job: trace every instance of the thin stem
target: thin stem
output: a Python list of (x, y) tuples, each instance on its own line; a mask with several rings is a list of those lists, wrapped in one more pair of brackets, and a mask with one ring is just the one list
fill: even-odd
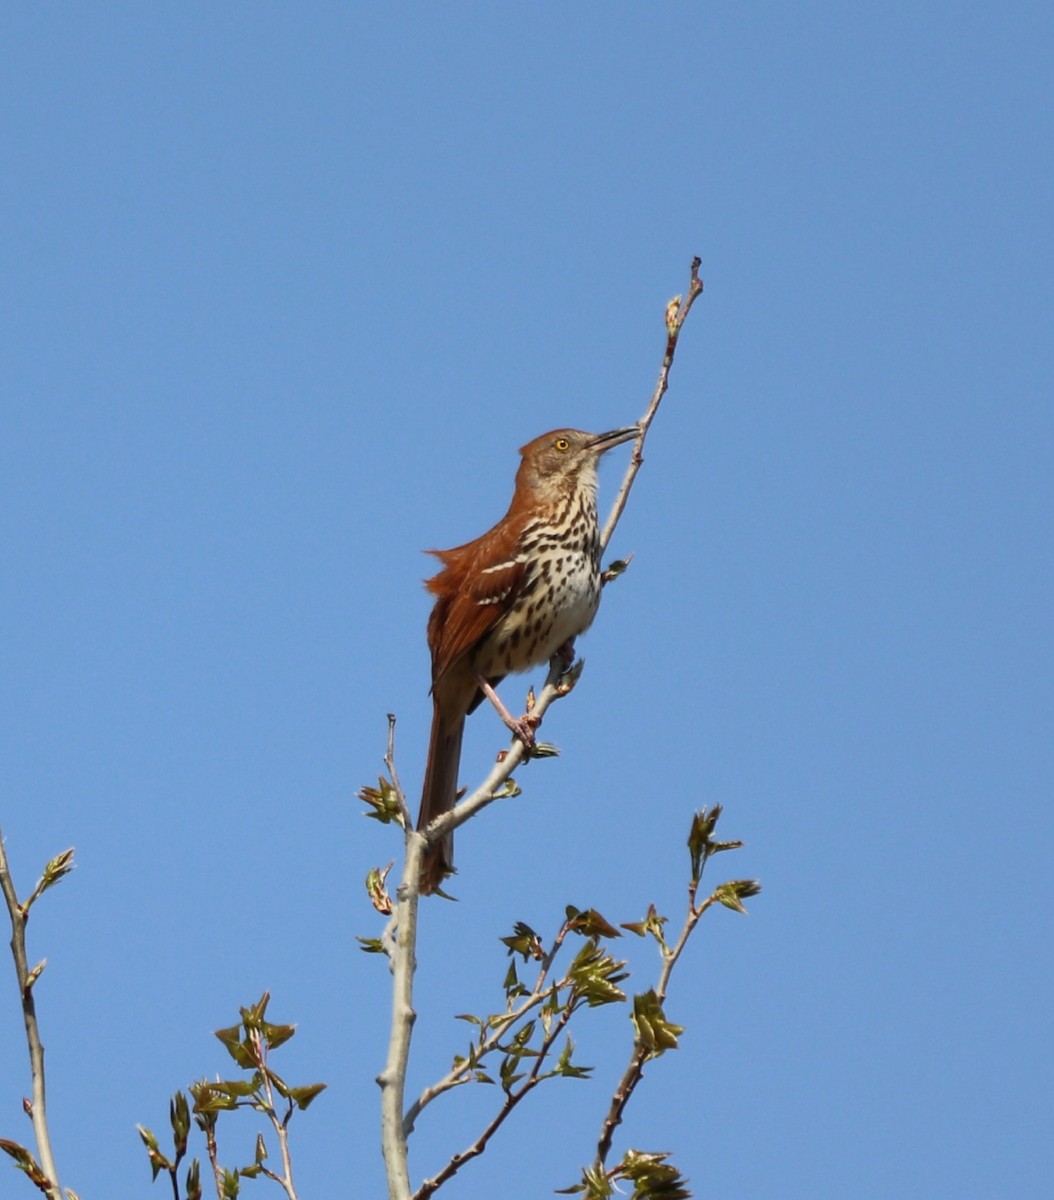
[(297, 1200), (292, 1174), (291, 1157), (288, 1144), (288, 1123), (294, 1107), (291, 1101), (283, 1120), (279, 1120), (275, 1106), (270, 1074), (266, 1067), (266, 1050), (263, 1038), (259, 1031), (254, 1029), (250, 1033), (260, 1071), (266, 1102), (266, 1112), (278, 1139), (282, 1159), (283, 1171), (282, 1177), (261, 1164), (263, 1173), (283, 1187), (289, 1200)]
[(689, 289), (685, 296), (677, 299), (676, 308), (673, 301), (667, 311), (667, 344), (657, 383), (651, 399), (643, 415), (638, 422), (640, 431), (633, 445), (633, 451), (630, 462), (601, 535), (600, 543), (601, 553), (605, 550), (609, 543), (624, 509), (635, 478), (643, 462), (643, 448), (647, 433), (667, 389), (670, 370), (674, 359), (679, 333), (695, 300), (703, 292), (703, 283), (698, 274), (702, 260), (696, 257), (692, 260)]
[(46, 1116), (46, 1092), (43, 1043), (40, 1038), (33, 993), (35, 977), (31, 977), (25, 946), (25, 928), (28, 910), (19, 903), (7, 861), (2, 834), (0, 830), (0, 888), (3, 892), (12, 924), (11, 946), (21, 1000), (32, 1076), (32, 1098), (30, 1113), (40, 1166), (48, 1182), (46, 1193), (50, 1200), (63, 1200), (53, 1153)]
[[(556, 956), (570, 928), (570, 922), (565, 922), (558, 932), (550, 949), (543, 959), (539, 974), (532, 991), (516, 1008), (509, 1011), (499, 1025), (476, 1048), (475, 1060), (477, 1064), (498, 1045), (521, 1020), (566, 984), (566, 980), (546, 986), (546, 980)], [(426, 1106), (439, 1096), (466, 1081), (467, 1076), (476, 1068), (466, 1060), (434, 1084), (425, 1088), (406, 1114), (405, 1123), (405, 1132), (407, 1136), (411, 1133), (417, 1118)]]
[(442, 1184), (455, 1175), (462, 1165), (483, 1153), (490, 1140), (521, 1100), (542, 1081), (541, 1068), (556, 1040), (564, 1030), (574, 1012), (573, 1006), (569, 1004), (540, 1045), (532, 1070), (519, 1088), (506, 1091), (503, 1104), (473, 1144), (463, 1151), (452, 1156), (445, 1166), (432, 1178), (425, 1181), (413, 1196), (413, 1200), (428, 1200)]
[[(441, 839), (499, 798), (497, 794), (528, 755), (527, 749), (518, 737), (514, 737), (510, 745), (475, 791), (465, 797), (452, 809), (434, 819), (423, 833), (429, 845)], [(575, 675), (568, 671), (558, 655), (551, 662), (546, 680), (531, 709), (531, 716), (540, 721), (551, 704), (569, 693), (574, 684), (567, 681)]]
[[(624, 1111), (643, 1074), (645, 1064), (649, 1057), (649, 1051), (636, 1040), (628, 1064), (616, 1087), (602, 1125), (597, 1147), (595, 1167), (602, 1168), (610, 1151), (615, 1130), (622, 1121)], [(661, 947), (662, 964), (655, 989), (656, 996), (660, 1004), (665, 1000), (672, 972), (700, 918), (713, 902), (713, 896), (709, 897), (699, 905), (695, 905), (696, 881), (689, 886), (688, 910), (679, 937), (672, 948), (663, 943)]]
[(204, 1128), (207, 1152), (217, 1193), (218, 1200), (223, 1200), (224, 1195), (223, 1182), (223, 1172), (218, 1159), (218, 1149), (214, 1125), (209, 1125)]
[(388, 729), (387, 749), (384, 760), (386, 766), (397, 797), (401, 805), (403, 815), (407, 825), (412, 824), (410, 813), (398, 775), (395, 763), (394, 744), (396, 717), (394, 713), (387, 713)]

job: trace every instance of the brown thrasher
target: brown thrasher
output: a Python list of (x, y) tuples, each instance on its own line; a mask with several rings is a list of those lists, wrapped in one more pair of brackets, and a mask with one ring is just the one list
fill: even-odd
[[(592, 624), (600, 599), (600, 535), (596, 504), (598, 459), (605, 451), (638, 435), (637, 425), (597, 435), (569, 429), (550, 431), (523, 447), (512, 500), (506, 516), (480, 538), (448, 551), (432, 551), (444, 568), (425, 585), (437, 597), (426, 630), (432, 659), (433, 718), (418, 830), (455, 805), (464, 720), (487, 694), (510, 729), (527, 744), (532, 746), (534, 721), (512, 718), (492, 690), (507, 674), (525, 671), (546, 662)], [(452, 870), (452, 836), (428, 848), (422, 864), (421, 893), (433, 893)]]

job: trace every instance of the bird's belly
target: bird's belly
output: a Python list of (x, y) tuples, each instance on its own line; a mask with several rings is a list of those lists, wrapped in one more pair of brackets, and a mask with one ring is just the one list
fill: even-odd
[(585, 553), (566, 555), (538, 577), (536, 583), (504, 616), (480, 648), (475, 668), (488, 678), (523, 671), (548, 661), (561, 646), (587, 629), (596, 615), (600, 597), (600, 582), (597, 568), (591, 556)]

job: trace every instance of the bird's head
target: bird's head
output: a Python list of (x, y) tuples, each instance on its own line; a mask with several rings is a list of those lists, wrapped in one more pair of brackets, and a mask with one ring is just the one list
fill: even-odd
[(595, 484), (597, 463), (601, 455), (609, 449), (637, 436), (640, 429), (635, 425), (597, 435), (573, 429), (554, 430), (540, 436), (520, 449), (522, 460), (517, 476), (517, 489), (525, 488), (534, 493), (562, 492), (588, 482)]

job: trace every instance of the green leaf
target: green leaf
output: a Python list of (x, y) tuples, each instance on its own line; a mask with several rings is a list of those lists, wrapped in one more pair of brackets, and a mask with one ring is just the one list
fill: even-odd
[(255, 1068), (256, 1060), (249, 1047), (241, 1038), (242, 1028), (241, 1023), (233, 1026), (214, 1031), (214, 1035), (224, 1046), (237, 1065), (246, 1069)]
[(200, 1167), (198, 1159), (193, 1159), (188, 1169), (186, 1179), (186, 1200), (202, 1200), (202, 1190), (200, 1180)]
[(556, 1066), (553, 1073), (569, 1078), (588, 1079), (594, 1069), (589, 1066), (577, 1066), (572, 1063), (574, 1044), (568, 1035), (566, 1043), (558, 1058)]
[(296, 1034), (296, 1024), (272, 1024), (261, 1021), (260, 1030), (269, 1050), (274, 1050), (289, 1040)]
[(196, 1115), (204, 1116), (222, 1111), (234, 1111), (238, 1106), (238, 1101), (232, 1093), (235, 1086), (233, 1083), (221, 1084), (210, 1084), (204, 1081), (189, 1087), (194, 1101), (193, 1110)]
[(274, 1088), (284, 1099), (290, 1099), (291, 1088), (279, 1075), (268, 1068), (266, 1072), (267, 1077)]
[[(156, 1137), (152, 1132), (141, 1125), (136, 1125), (137, 1130), (147, 1148), (148, 1156), (152, 1172), (152, 1177), (155, 1181), (160, 1171), (172, 1171), (174, 1166), (160, 1150)], [(25, 1165), (16, 1156), (16, 1161), (20, 1168), (31, 1174), (33, 1169), (38, 1170), (30, 1155), (31, 1168)], [(12, 1154), (8, 1148), (8, 1144), (0, 1139), (0, 1146)]]
[(617, 1169), (618, 1176), (633, 1181), (634, 1189), (631, 1200), (690, 1200), (692, 1194), (687, 1188), (687, 1182), (674, 1167), (665, 1161), (669, 1157), (669, 1153), (648, 1153), (629, 1150)]
[(543, 742), (537, 742), (525, 751), (525, 758), (534, 759), (541, 759), (557, 757), (560, 755), (560, 750), (555, 744)]
[(716, 888), (712, 898), (726, 907), (746, 915), (747, 910), (741, 901), (761, 893), (761, 884), (754, 880), (738, 880), (727, 882)]
[(568, 1188), (558, 1190), (556, 1194), (573, 1194), (582, 1193), (585, 1200), (607, 1200), (615, 1193), (602, 1167), (591, 1167), (583, 1169), (581, 1182)]
[[(140, 1136), (148, 1150), (159, 1150), (159, 1144), (155, 1135), (147, 1128), (137, 1123), (136, 1128)], [(15, 1147), (22, 1149), (17, 1143), (9, 1143), (0, 1138), (0, 1145), (9, 1153), (14, 1153), (9, 1147)]]
[(658, 1057), (667, 1050), (677, 1048), (677, 1037), (684, 1032), (684, 1028), (674, 1024), (666, 1019), (662, 1006), (654, 990), (650, 989), (645, 993), (634, 995), (632, 1018), (635, 1029), (638, 1043), (645, 1049), (650, 1057)]
[(371, 938), (355, 937), (360, 944), (360, 949), (366, 953), (385, 953), (382, 939), (375, 937)]
[(186, 1097), (181, 1090), (175, 1094), (170, 1104), (170, 1121), (173, 1132), (177, 1161), (181, 1159), (186, 1153), (190, 1128), (190, 1118), (189, 1105)]
[(568, 972), (568, 981), (571, 987), (571, 1004), (583, 1001), (592, 1008), (626, 999), (625, 995), (616, 985), (629, 976), (623, 970), (625, 962), (616, 960), (600, 947), (596, 939), (590, 939), (577, 954)]
[(518, 978), (515, 961), (510, 961), (509, 967), (506, 974), (503, 984), (503, 989), (507, 996), (512, 992), (522, 990), (522, 986)]
[(623, 923), (622, 928), (643, 937), (649, 935), (653, 936), (660, 946), (666, 947), (663, 931), (668, 918), (657, 913), (654, 904), (650, 904), (647, 915), (642, 922)]
[(258, 1073), (254, 1073), (253, 1077), (248, 1080), (217, 1081), (209, 1085), (212, 1089), (228, 1097), (236, 1099), (246, 1098), (254, 1094), (262, 1083), (262, 1078)]
[(289, 1089), (289, 1099), (293, 1101), (299, 1110), (306, 1110), (315, 1098), (328, 1086), (324, 1083), (318, 1083), (311, 1085), (305, 1085)]
[(405, 821), (397, 792), (389, 781), (382, 776), (378, 776), (378, 788), (362, 787), (356, 796), (372, 810), (364, 814), (370, 818), (375, 819), (384, 824), (396, 823), (404, 827)]
[(74, 849), (72, 847), (52, 858), (46, 865), (42, 878), (44, 888), (51, 887), (74, 869)]
[(722, 811), (721, 805), (716, 805), (708, 811), (705, 807), (693, 815), (687, 843), (691, 859), (692, 880), (697, 883), (700, 879), (708, 857), (713, 852), (712, 835)]
[(248, 1008), (240, 1008), (241, 1019), (247, 1031), (251, 1028), (258, 1027), (264, 1019), (271, 998), (269, 992), (265, 991), (257, 1003)]
[(532, 928), (521, 921), (517, 921), (514, 926), (514, 933), (510, 936), (499, 939), (507, 948), (510, 955), (515, 954), (520, 954), (525, 962), (531, 959), (540, 960), (545, 956), (541, 941), (538, 935)]
[(569, 918), (569, 929), (584, 936), (592, 938), (607, 937), (621, 937), (620, 932), (605, 919), (597, 910), (591, 908), (584, 911), (577, 911), (575, 916)]

